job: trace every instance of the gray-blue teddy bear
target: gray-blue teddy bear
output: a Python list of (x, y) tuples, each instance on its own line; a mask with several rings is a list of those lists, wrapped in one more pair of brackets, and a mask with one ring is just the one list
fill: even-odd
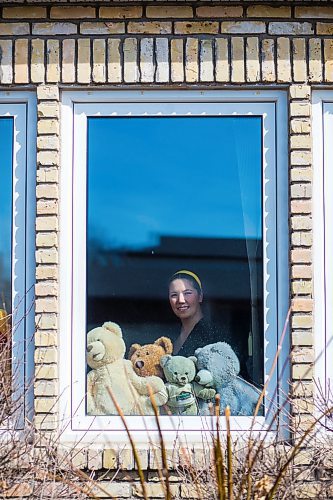
[[(229, 344), (225, 342), (217, 342), (217, 343), (206, 345), (205, 347), (196, 349), (195, 356), (189, 357), (196, 363), (197, 373), (195, 380), (200, 384), (215, 388), (220, 397), (220, 414), (224, 415), (225, 409), (227, 405), (230, 407), (231, 415), (238, 416), (249, 416), (253, 415), (260, 393), (258, 389), (243, 379), (239, 376), (240, 366), (238, 358)], [(199, 410), (201, 415), (209, 415), (210, 411), (208, 405), (201, 401)]]

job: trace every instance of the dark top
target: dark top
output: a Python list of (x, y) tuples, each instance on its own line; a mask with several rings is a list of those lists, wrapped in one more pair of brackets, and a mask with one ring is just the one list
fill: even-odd
[[(211, 323), (202, 318), (194, 327), (179, 351), (176, 355), (187, 357), (194, 355), (196, 349), (216, 342), (223, 341), (227, 341), (221, 330), (217, 328)], [(174, 337), (173, 341), (177, 340)]]

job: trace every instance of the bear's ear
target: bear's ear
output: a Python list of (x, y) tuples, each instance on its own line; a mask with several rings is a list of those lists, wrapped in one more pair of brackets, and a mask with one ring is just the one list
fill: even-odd
[(197, 348), (195, 351), (195, 356), (197, 357), (200, 353), (202, 349), (203, 348)]
[(171, 360), (172, 356), (168, 354), (169, 355), (162, 356), (160, 360), (160, 364), (162, 367), (163, 369), (167, 364), (167, 363)]
[(111, 322), (105, 322), (102, 326), (102, 327), (121, 338), (122, 338), (122, 331), (119, 325), (115, 323)]
[(129, 350), (128, 357), (128, 359), (132, 359), (131, 358), (136, 351), (141, 347), (141, 345), (136, 343), (137, 344), (132, 344)]
[(172, 354), (173, 349), (173, 345), (171, 339), (167, 337), (160, 337), (153, 343), (155, 344), (162, 347), (164, 350), (166, 354)]
[(187, 358), (194, 362), (195, 366), (197, 363), (197, 357), (193, 356), (190, 356)]

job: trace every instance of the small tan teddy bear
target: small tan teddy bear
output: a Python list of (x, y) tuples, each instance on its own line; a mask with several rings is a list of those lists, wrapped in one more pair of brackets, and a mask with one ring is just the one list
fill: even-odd
[(166, 403), (168, 397), (164, 382), (161, 378), (155, 376), (144, 378), (136, 374), (130, 361), (124, 359), (125, 349), (125, 344), (123, 340), (121, 328), (116, 323), (106, 322), (102, 326), (88, 332), (87, 341), (87, 363), (91, 370), (87, 375), (87, 414), (92, 415), (118, 415), (118, 411), (113, 401), (111, 392), (124, 415), (153, 415), (154, 413), (149, 394), (150, 387), (157, 406), (161, 406)]
[(137, 375), (145, 377), (154, 375), (159, 377), (164, 378), (163, 370), (160, 364), (160, 359), (167, 354), (172, 354), (173, 348), (172, 341), (167, 337), (160, 337), (152, 344), (141, 345), (137, 343), (131, 346), (129, 352), (128, 357), (131, 361), (134, 369)]

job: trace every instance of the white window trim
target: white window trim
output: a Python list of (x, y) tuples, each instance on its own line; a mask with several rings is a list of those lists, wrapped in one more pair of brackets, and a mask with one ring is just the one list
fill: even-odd
[[(272, 360), (277, 348), (277, 337), (281, 335), (287, 314), (289, 297), (288, 252), (288, 203), (287, 104), (285, 92), (257, 91), (97, 91), (63, 91), (62, 96), (62, 149), (60, 189), (61, 193), (60, 224), (60, 380), (60, 420), (66, 424), (61, 434), (63, 440), (68, 441), (97, 439), (98, 441), (110, 439), (110, 432), (105, 429), (112, 429), (112, 441), (124, 439), (125, 433), (120, 418), (115, 416), (91, 417), (84, 414), (85, 376), (80, 381), (77, 374), (85, 372), (85, 345), (73, 344), (72, 331), (78, 339), (86, 327), (82, 299), (85, 294), (85, 275), (82, 271), (82, 263), (86, 254), (79, 256), (73, 246), (79, 242), (81, 247), (85, 249), (85, 221), (81, 219), (85, 211), (85, 174), (80, 166), (80, 175), (74, 178), (76, 169), (81, 165), (86, 165), (86, 138), (83, 132), (88, 108), (90, 115), (106, 115), (112, 112), (143, 114), (146, 103), (150, 103), (149, 112), (156, 112), (174, 102), (176, 110), (182, 114), (204, 112), (215, 115), (218, 107), (223, 114), (241, 114), (260, 114), (264, 117), (264, 137), (263, 160), (270, 155), (269, 165), (274, 165), (274, 172), (270, 172), (269, 182), (263, 177), (263, 184), (269, 197), (264, 197), (263, 220), (267, 215), (267, 205), (274, 213), (273, 224), (264, 230), (264, 236), (270, 231), (269, 242), (272, 255), (268, 255), (264, 243), (265, 270), (269, 264), (270, 281), (276, 284), (274, 299), (279, 306), (266, 308), (264, 312), (265, 322), (269, 314), (269, 325), (275, 324), (274, 342), (265, 340), (266, 348), (270, 350), (268, 359)], [(211, 418), (195, 417), (178, 418), (161, 417), (161, 425), (168, 438), (174, 439), (175, 434), (185, 431), (187, 438), (201, 441), (202, 432), (209, 431), (215, 428)], [(277, 402), (281, 403), (288, 392), (288, 373), (289, 340), (286, 334), (274, 375), (268, 389), (274, 400), (271, 414)], [(137, 441), (147, 441), (147, 429), (151, 430), (152, 435), (157, 431), (153, 417), (126, 417), (128, 427), (135, 435)], [(251, 427), (253, 419), (249, 417), (231, 417), (232, 430), (242, 431)], [(257, 417), (253, 429), (259, 431), (267, 428), (272, 414), (265, 417)], [(272, 149), (265, 149), (267, 137), (272, 137), (273, 145)], [(265, 367), (266, 377), (270, 368), (266, 358)], [(74, 148), (74, 141), (80, 141), (80, 148)], [(279, 192), (277, 197), (276, 182), (279, 187)], [(81, 309), (79, 323), (77, 312)], [(265, 129), (268, 120), (269, 130)]]
[[(13, 359), (12, 370), (14, 375), (13, 384), (13, 400), (19, 402), (18, 411), (8, 420), (6, 428), (19, 430), (24, 428), (26, 419), (31, 420), (33, 413), (34, 342), (35, 322), (34, 309), (35, 292), (34, 288), (35, 280), (35, 249), (36, 151), (36, 109), (37, 101), (34, 92), (0, 91), (0, 117), (6, 116), (14, 118), (13, 151), (13, 180), (12, 197), (13, 201), (12, 218), (12, 309), (13, 313), (12, 354)], [(6, 429), (2, 428), (1, 435), (6, 434)]]
[(333, 371), (333, 319), (332, 315), (333, 307), (333, 260), (330, 256), (333, 248), (333, 228), (332, 224), (333, 204), (332, 188), (333, 184), (333, 91), (329, 90), (314, 90), (312, 96), (313, 138), (313, 267), (314, 293), (314, 322), (315, 364), (314, 370), (315, 382), (315, 395), (321, 399), (323, 395), (326, 400), (332, 395)]

